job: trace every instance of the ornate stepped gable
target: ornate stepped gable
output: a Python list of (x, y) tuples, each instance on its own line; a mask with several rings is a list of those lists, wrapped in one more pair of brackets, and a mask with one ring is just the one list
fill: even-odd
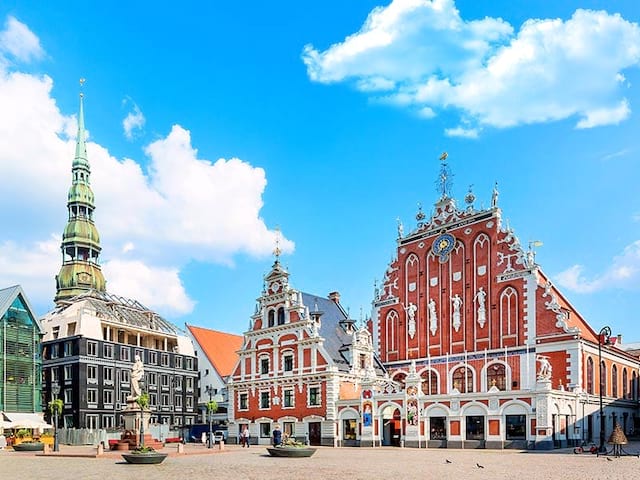
[(394, 362), (467, 352), (512, 348), (530, 343), (535, 335), (572, 335), (593, 332), (554, 287), (536, 263), (534, 248), (539, 242), (530, 242), (526, 251), (511, 227), (503, 222), (498, 202), (498, 188), (494, 187), (489, 208), (474, 208), (475, 196), (470, 188), (465, 198), (465, 209), (458, 208), (454, 199), (450, 196), (451, 176), (444, 156), (438, 184), (441, 195), (429, 219), (419, 205), (416, 227), (407, 234), (399, 221), (396, 255), (387, 268), (381, 285), (375, 289), (374, 308), (374, 333), (377, 350), (384, 362)]

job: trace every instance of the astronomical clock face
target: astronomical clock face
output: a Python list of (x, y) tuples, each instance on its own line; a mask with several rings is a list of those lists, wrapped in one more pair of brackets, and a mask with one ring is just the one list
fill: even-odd
[(439, 258), (440, 263), (444, 263), (448, 260), (449, 256), (455, 245), (455, 237), (448, 233), (444, 233), (435, 238), (433, 243), (432, 248), (433, 253)]

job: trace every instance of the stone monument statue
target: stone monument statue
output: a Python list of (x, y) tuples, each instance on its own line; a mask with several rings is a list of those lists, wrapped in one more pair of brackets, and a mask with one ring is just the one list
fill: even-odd
[(132, 367), (130, 376), (131, 390), (131, 399), (135, 400), (140, 397), (142, 391), (140, 383), (141, 383), (144, 373), (144, 366), (142, 361), (139, 355), (135, 355), (135, 360)]

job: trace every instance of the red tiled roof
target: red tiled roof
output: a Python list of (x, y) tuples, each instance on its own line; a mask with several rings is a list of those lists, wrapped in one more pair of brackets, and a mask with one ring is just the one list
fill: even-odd
[(238, 358), (236, 352), (241, 348), (243, 341), (243, 336), (231, 334), (204, 328), (187, 325), (188, 329), (220, 376), (224, 378), (232, 373)]

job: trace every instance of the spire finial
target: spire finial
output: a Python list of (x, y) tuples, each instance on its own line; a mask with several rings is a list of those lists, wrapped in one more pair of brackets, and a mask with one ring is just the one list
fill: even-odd
[(79, 79), (80, 89), (80, 97), (83, 97), (84, 95), (82, 91), (82, 89), (86, 80), (85, 78), (81, 78)]
[[(76, 150), (75, 154), (74, 165), (80, 165), (88, 169), (89, 167), (86, 146), (84, 119), (83, 99), (84, 95), (82, 91), (80, 93), (80, 102), (78, 116), (78, 126)], [(86, 80), (82, 77), (79, 81), (81, 90)]]
[(453, 175), (451, 172), (447, 163), (448, 154), (447, 152), (443, 152), (439, 159), (441, 162), (439, 177), (436, 183), (438, 192), (441, 194), (441, 199), (449, 198), (452, 184), (451, 179)]
[(280, 243), (281, 231), (279, 226), (276, 226), (276, 229), (275, 247), (273, 251), (275, 258), (276, 263), (279, 262), (279, 258), (282, 252), (281, 248), (280, 247)]

